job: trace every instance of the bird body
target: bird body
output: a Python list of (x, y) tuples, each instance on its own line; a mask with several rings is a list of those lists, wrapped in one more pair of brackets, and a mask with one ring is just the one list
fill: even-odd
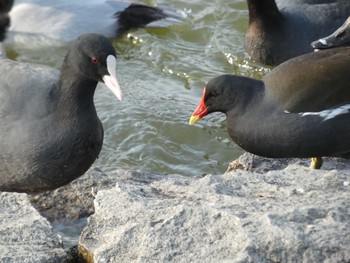
[(115, 58), (115, 50), (109, 41), (100, 35), (88, 34), (77, 39), (65, 58), (61, 72), (51, 68), (43, 66), (18, 62), (7, 59), (0, 59), (0, 131), (2, 135), (0, 142), (0, 191), (35, 192), (54, 189), (66, 184), (80, 176), (88, 169), (97, 158), (102, 146), (103, 138), (103, 127), (97, 115), (93, 100), (94, 94), (98, 81), (105, 82), (120, 99), (120, 89), (116, 81), (112, 82), (106, 81), (106, 76), (114, 77), (115, 75), (109, 67), (109, 60)]
[(181, 15), (175, 11), (167, 7), (151, 7), (146, 5), (136, 4), (131, 4), (127, 2), (98, 0), (78, 1), (70, 1), (54, 0), (50, 1), (36, 0), (17, 0), (10, 13), (11, 21), (10, 31), (15, 32), (33, 34), (38, 34), (50, 39), (58, 40), (65, 43), (73, 40), (83, 34), (93, 32), (101, 34), (107, 37), (114, 37), (118, 38), (129, 30), (147, 26), (158, 27), (162, 27), (181, 23)]
[(350, 126), (346, 124), (350, 121), (350, 104), (340, 105), (334, 108), (318, 112), (304, 112), (294, 113), (283, 111), (278, 107), (262, 107), (254, 102), (243, 107), (249, 107), (250, 111), (242, 111), (235, 109), (231, 109), (226, 112), (227, 118), (227, 127), (230, 137), (241, 147), (247, 151), (254, 154), (270, 158), (310, 158), (318, 156), (341, 157), (350, 151), (350, 140), (348, 135), (350, 131)]
[[(74, 1), (70, 1), (71, 3), (59, 1), (50, 1), (46, 3), (40, 3), (40, 1), (29, 1), (31, 2), (22, 1), (14, 5), (10, 14), (11, 18), (11, 22), (10, 31), (16, 32), (40, 34), (52, 39), (58, 39), (65, 42), (71, 41), (80, 35), (89, 32), (99, 32), (99, 33), (110, 37), (114, 31), (113, 27), (116, 21), (113, 10), (110, 6), (93, 1), (87, 4)], [(94, 14), (99, 15), (98, 19), (91, 19), (91, 15)], [(82, 3), (85, 7), (82, 8)]]
[(263, 77), (262, 81), (265, 88), (265, 101), (273, 102), (281, 105), (282, 109), (292, 112), (309, 111), (321, 111), (350, 101), (350, 83), (348, 79), (350, 64), (350, 47), (344, 47), (342, 48), (325, 50), (321, 52), (315, 52), (296, 57), (285, 62), (276, 67)]
[(249, 24), (246, 36), (245, 45), (248, 54), (255, 60), (261, 63), (271, 65), (277, 65), (291, 58), (314, 51), (310, 45), (310, 43), (333, 32), (342, 24), (349, 15), (350, 11), (350, 1), (344, 0), (302, 0), (298, 1), (274, 0), (248, 0), (249, 18)]

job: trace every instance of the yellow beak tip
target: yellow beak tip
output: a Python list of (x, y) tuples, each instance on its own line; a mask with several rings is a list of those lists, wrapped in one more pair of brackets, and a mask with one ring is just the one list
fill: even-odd
[(194, 124), (201, 119), (199, 116), (191, 116), (189, 121), (189, 125), (193, 125)]

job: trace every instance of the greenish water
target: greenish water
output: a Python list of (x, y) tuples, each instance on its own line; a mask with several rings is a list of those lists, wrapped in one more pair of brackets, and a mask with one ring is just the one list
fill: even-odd
[[(229, 162), (244, 152), (230, 140), (225, 127), (225, 116), (221, 114), (212, 114), (193, 126), (188, 125), (189, 118), (198, 104), (204, 84), (211, 78), (220, 74), (230, 73), (261, 78), (269, 69), (250, 61), (244, 51), (244, 35), (249, 20), (245, 0), (231, 0), (209, 1), (199, 0), (189, 1), (177, 0), (164, 2), (187, 13), (187, 17), (183, 25), (167, 29), (144, 29), (133, 32), (119, 41), (114, 43), (118, 53), (117, 74), (124, 93), (124, 99), (121, 103), (101, 84), (95, 96), (96, 107), (105, 129), (104, 146), (99, 158), (94, 165), (106, 171), (117, 168), (134, 169), (152, 172), (176, 173), (188, 176), (193, 176), (211, 173), (217, 174), (225, 171)], [(28, 45), (16, 44), (10, 48), (13, 59), (47, 64), (59, 68), (67, 49), (63, 47), (58, 48), (53, 45), (47, 45), (42, 43), (27, 43)], [(31, 47), (37, 44), (41, 49)]]

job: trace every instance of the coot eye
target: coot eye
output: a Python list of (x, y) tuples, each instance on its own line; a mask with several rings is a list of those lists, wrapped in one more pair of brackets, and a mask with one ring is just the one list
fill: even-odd
[(98, 64), (101, 62), (96, 58), (91, 58), (91, 63), (94, 64)]

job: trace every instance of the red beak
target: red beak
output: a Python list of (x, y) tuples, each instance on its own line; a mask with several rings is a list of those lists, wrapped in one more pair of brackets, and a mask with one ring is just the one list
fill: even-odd
[(194, 112), (190, 118), (189, 123), (191, 125), (192, 125), (198, 121), (206, 115), (207, 115), (207, 107), (204, 102), (204, 100), (206, 93), (206, 88), (204, 87), (201, 100), (199, 104)]

